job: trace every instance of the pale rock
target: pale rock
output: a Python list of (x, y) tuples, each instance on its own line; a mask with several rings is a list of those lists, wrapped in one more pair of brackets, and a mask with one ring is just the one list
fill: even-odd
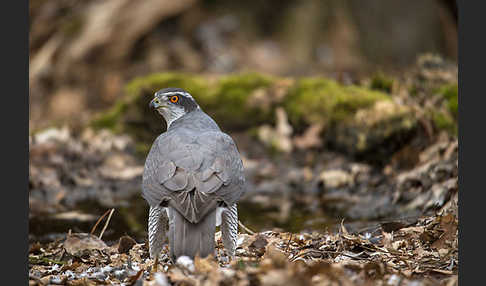
[(347, 172), (342, 170), (326, 170), (328, 171), (323, 171), (320, 175), (320, 179), (323, 183), (326, 189), (332, 189), (339, 188), (345, 186), (351, 185), (353, 183), (353, 179), (351, 175)]

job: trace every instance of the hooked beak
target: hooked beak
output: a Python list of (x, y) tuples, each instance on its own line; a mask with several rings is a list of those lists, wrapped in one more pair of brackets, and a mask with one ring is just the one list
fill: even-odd
[(149, 108), (153, 109), (157, 109), (166, 107), (165, 105), (161, 104), (160, 105), (159, 99), (158, 101), (155, 97), (149, 104)]
[(157, 108), (155, 106), (155, 103), (153, 99), (149, 104), (149, 108), (153, 109)]

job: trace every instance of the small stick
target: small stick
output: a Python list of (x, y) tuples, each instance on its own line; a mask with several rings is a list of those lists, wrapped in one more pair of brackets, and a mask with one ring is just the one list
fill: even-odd
[(113, 209), (115, 208), (111, 209), (110, 213), (104, 226), (99, 236), (99, 239), (101, 239), (111, 219), (113, 213), (115, 209)]
[(90, 234), (93, 234), (98, 225), (104, 217), (108, 214), (110, 210), (107, 210), (97, 221), (96, 223), (91, 230)]
[(133, 285), (138, 284), (135, 282), (137, 282), (142, 275), (142, 274), (144, 271), (144, 269), (141, 269), (136, 273), (137, 274), (129, 278), (129, 282), (130, 284), (128, 285)]
[(238, 220), (238, 223), (239, 225), (243, 230), (251, 235), (255, 234), (255, 232), (251, 230), (245, 226), (244, 226), (240, 220)]
[(363, 258), (355, 257), (346, 254), (341, 251), (330, 251), (322, 250), (310, 249), (307, 251), (305, 251), (298, 255), (292, 258), (290, 261), (294, 261), (299, 258), (303, 257), (311, 253), (326, 254), (336, 254), (341, 255), (358, 260), (364, 260), (371, 261), (371, 259), (369, 258)]

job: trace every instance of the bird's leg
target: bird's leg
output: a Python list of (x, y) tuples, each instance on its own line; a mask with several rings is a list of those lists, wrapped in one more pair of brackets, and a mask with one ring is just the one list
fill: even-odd
[(153, 271), (153, 272), (157, 272), (158, 270), (158, 262), (159, 264), (158, 258), (158, 254), (155, 258), (154, 262)]
[(238, 234), (238, 218), (237, 207), (236, 203), (231, 206), (224, 209), (222, 213), (222, 221), (221, 228), (223, 245), (230, 259), (234, 259)]
[(168, 219), (165, 208), (160, 206), (156, 206), (154, 207), (150, 206), (148, 222), (149, 249), (150, 258), (154, 260), (154, 270), (157, 271), (158, 259), (162, 249), (163, 243), (165, 239), (168, 225)]

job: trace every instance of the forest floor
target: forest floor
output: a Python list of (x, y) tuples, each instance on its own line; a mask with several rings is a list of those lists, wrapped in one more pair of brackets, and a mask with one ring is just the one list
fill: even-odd
[(338, 233), (295, 233), (271, 231), (249, 234), (239, 233), (236, 259), (228, 263), (223, 251), (221, 240), (217, 233), (217, 259), (211, 256), (203, 259), (198, 257), (193, 261), (185, 257), (179, 258), (175, 266), (168, 258), (168, 249), (165, 247), (158, 271), (154, 271), (153, 262), (149, 257), (147, 243), (138, 243), (129, 236), (122, 236), (117, 243), (109, 246), (95, 235), (84, 233), (69, 233), (65, 238), (47, 244), (35, 243), (31, 245), (29, 257), (30, 269), (30, 285), (47, 285), (51, 284), (82, 285), (112, 284), (121, 285), (305, 285), (458, 285), (458, 270), (457, 207), (452, 207), (440, 214), (423, 218), (413, 225), (384, 224), (378, 233), (363, 235), (349, 233), (343, 225)]
[(157, 272), (152, 271), (153, 262), (149, 257), (146, 238), (147, 205), (139, 195), (143, 160), (136, 155), (133, 141), (128, 136), (87, 129), (78, 135), (65, 128), (53, 128), (30, 136), (30, 225), (29, 276), (31, 285), (65, 284), (70, 285), (118, 284), (125, 285), (457, 285), (458, 265), (458, 232), (457, 139), (444, 134), (422, 151), (412, 167), (404, 169), (392, 164), (383, 168), (357, 162), (333, 152), (321, 152), (312, 155), (321, 163), (310, 168), (308, 162), (299, 164), (299, 159), (270, 155), (250, 148), (240, 134), (234, 136), (241, 146), (247, 177), (252, 190), (241, 199), (239, 220), (251, 230), (240, 228), (236, 258), (230, 262), (223, 252), (220, 234), (216, 235), (216, 258), (181, 260), (175, 265), (168, 259), (166, 247)]

